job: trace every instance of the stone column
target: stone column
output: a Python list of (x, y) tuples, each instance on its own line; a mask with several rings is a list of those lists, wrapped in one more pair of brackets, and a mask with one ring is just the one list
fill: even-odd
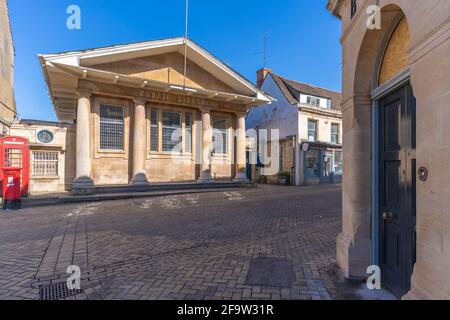
[(237, 119), (236, 124), (236, 148), (235, 155), (236, 175), (234, 180), (237, 181), (248, 182), (249, 180), (246, 174), (246, 125), (245, 121), (246, 113), (240, 113), (236, 114)]
[(213, 136), (212, 131), (210, 110), (206, 108), (201, 110), (202, 115), (202, 159), (200, 176), (197, 182), (204, 183), (210, 183), (214, 182), (211, 172), (211, 161), (213, 142)]
[(91, 93), (88, 91), (80, 90), (78, 100), (76, 124), (76, 177), (72, 184), (73, 193), (81, 195), (94, 193), (94, 184), (91, 175), (91, 163), (90, 146), (91, 144), (90, 133)]
[(342, 230), (337, 240), (337, 263), (347, 276), (361, 279), (367, 277), (366, 270), (372, 263), (371, 218), (371, 124), (371, 102), (369, 96), (355, 96), (352, 101), (342, 105), (343, 113), (343, 141), (344, 151), (343, 196)]
[(135, 185), (148, 185), (148, 180), (146, 176), (145, 164), (146, 154), (146, 139), (147, 135), (146, 124), (146, 117), (145, 100), (138, 99), (134, 100), (135, 106), (134, 115), (134, 119), (133, 146), (133, 177), (131, 183)]

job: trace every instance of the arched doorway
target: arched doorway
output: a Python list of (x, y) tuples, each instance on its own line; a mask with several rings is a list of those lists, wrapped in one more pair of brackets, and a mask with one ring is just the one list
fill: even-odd
[(385, 34), (379, 50), (374, 71), (371, 96), (373, 108), (372, 113), (372, 142), (373, 146), (372, 171), (372, 213), (373, 255), (382, 272), (382, 281), (393, 292), (400, 297), (407, 293), (411, 286), (411, 278), (416, 257), (416, 208), (416, 158), (415, 154), (416, 142), (415, 132), (416, 124), (415, 100), (409, 78), (410, 74), (407, 50), (410, 44), (410, 38), (408, 24), (405, 16), (400, 12), (393, 20)]
[[(415, 169), (411, 167), (411, 160), (415, 159), (413, 143), (405, 144), (412, 139), (405, 134), (414, 135), (414, 111), (412, 91), (409, 80), (410, 73), (407, 50), (410, 46), (408, 24), (403, 11), (397, 5), (387, 5), (381, 9), (381, 30), (368, 30), (365, 25), (352, 32), (361, 34), (353, 77), (349, 83), (352, 88), (343, 87), (344, 95), (350, 96), (343, 102), (344, 118), (344, 164), (347, 168), (344, 173), (343, 194), (343, 232), (338, 236), (337, 262), (349, 277), (365, 278), (367, 266), (378, 265), (382, 270), (382, 282), (398, 296), (402, 296), (409, 290), (415, 251), (413, 228), (415, 220), (405, 221), (403, 213), (411, 214), (414, 206), (413, 173)], [(405, 193), (409, 195), (406, 201)]]

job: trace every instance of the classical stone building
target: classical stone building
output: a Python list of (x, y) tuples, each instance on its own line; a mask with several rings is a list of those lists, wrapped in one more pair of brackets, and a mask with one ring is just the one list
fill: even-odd
[(32, 120), (15, 121), (11, 126), (10, 131), (10, 136), (23, 137), (28, 139), (30, 148), (30, 176), (29, 191), (30, 195), (38, 195), (48, 193), (61, 193), (71, 189), (72, 182), (75, 177), (75, 158), (76, 154), (75, 146), (76, 128), (74, 124)]
[(246, 181), (245, 136), (245, 116), (252, 107), (272, 101), (270, 97), (194, 42), (183, 38), (177, 38), (71, 52), (38, 56), (41, 64), (58, 119), (62, 123), (75, 123), (75, 133), (76, 156), (66, 159), (66, 164), (76, 166), (72, 189), (77, 193), (91, 193), (94, 185), (143, 185), (156, 182), (169, 182), (196, 181), (206, 183), (222, 180)]
[(343, 97), (342, 101), (344, 160), (343, 193), (343, 229), (338, 239), (337, 262), (349, 277), (365, 277), (368, 265), (380, 265), (383, 283), (397, 295), (405, 298), (450, 299), (450, 125), (450, 18), (450, 2), (446, 0), (329, 0), (328, 9), (342, 20), (343, 72)]
[[(315, 86), (287, 79), (274, 73), (265, 67), (257, 72), (257, 82), (259, 87), (277, 100), (272, 103), (264, 105), (251, 110), (246, 119), (247, 129), (267, 129), (269, 134), (272, 129), (279, 130), (279, 174), (289, 174), (291, 178), (291, 184), (303, 185), (336, 182), (340, 182), (342, 174), (342, 114), (340, 108), (340, 93)], [(271, 175), (264, 178), (268, 182), (278, 182), (278, 175)], [(263, 157), (260, 149), (260, 158)]]
[(0, 136), (8, 135), (10, 126), (16, 117), (16, 110), (13, 85), (14, 59), (14, 49), (9, 17), (8, 10), (8, 4), (7, 0), (0, 0)]

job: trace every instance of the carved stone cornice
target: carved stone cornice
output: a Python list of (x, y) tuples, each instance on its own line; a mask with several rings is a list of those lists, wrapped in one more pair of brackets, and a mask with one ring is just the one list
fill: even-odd
[(206, 98), (192, 96), (168, 92), (159, 91), (148, 89), (134, 88), (111, 84), (110, 84), (85, 80), (79, 82), (80, 89), (86, 89), (91, 90), (93, 94), (127, 99), (130, 100), (142, 100), (149, 103), (154, 102), (154, 103), (180, 106), (184, 106), (197, 109), (212, 109), (229, 112), (244, 112), (247, 110), (247, 106), (243, 104), (239, 104), (222, 101), (211, 100)]

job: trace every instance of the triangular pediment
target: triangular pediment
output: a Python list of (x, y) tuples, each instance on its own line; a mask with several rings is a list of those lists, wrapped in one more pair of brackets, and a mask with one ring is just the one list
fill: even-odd
[[(184, 58), (185, 54), (191, 65), (199, 68), (193, 70), (190, 81), (199, 85), (206, 80), (200, 80), (196, 72), (200, 70), (204, 73), (213, 77), (214, 81), (222, 82), (222, 86), (228, 87), (225, 92), (229, 92), (231, 87), (232, 93), (250, 96), (264, 97), (264, 95), (255, 85), (246, 79), (237, 72), (200, 46), (191, 40), (182, 38), (169, 39), (152, 41), (131, 44), (69, 52), (40, 56), (48, 63), (54, 63), (63, 64), (76, 67), (85, 67), (88, 69), (94, 69), (98, 66), (104, 66), (112, 65), (116, 68), (121, 68), (121, 72), (128, 72), (123, 65), (123, 61), (133, 61), (135, 66), (137, 61), (141, 61), (157, 57), (175, 57), (175, 61), (174, 70), (179, 73), (179, 57)], [(163, 69), (171, 66), (166, 66), (167, 62), (163, 62)], [(157, 73), (153, 69), (153, 76)]]
[[(249, 106), (254, 106), (270, 102), (274, 99), (263, 92), (253, 84), (220, 60), (190, 39), (180, 38), (151, 41), (122, 45), (53, 54), (39, 55), (40, 61), (49, 90), (58, 118), (63, 121), (72, 121), (75, 117), (78, 87), (81, 81), (100, 83), (121, 87), (138, 88), (173, 93), (183, 93), (194, 97)], [(184, 76), (185, 56), (187, 61), (186, 80)]]
[(231, 93), (237, 93), (235, 90), (200, 66), (190, 60), (187, 60), (186, 81), (184, 77), (184, 64), (185, 60), (183, 55), (178, 52), (171, 52), (162, 54), (119, 61), (109, 62), (90, 66), (90, 68), (114, 73), (167, 83), (174, 85), (183, 86), (184, 84), (188, 87), (216, 91)]

